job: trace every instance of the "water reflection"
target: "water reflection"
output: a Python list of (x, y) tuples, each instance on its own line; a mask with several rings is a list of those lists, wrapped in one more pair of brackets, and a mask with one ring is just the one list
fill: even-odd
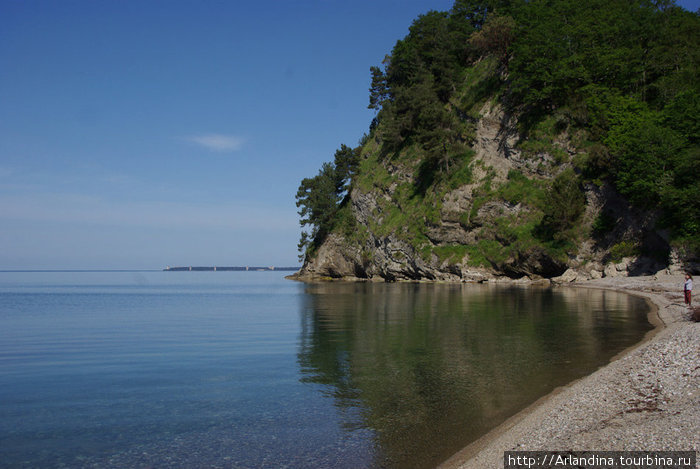
[(421, 468), (432, 467), (533, 401), (557, 387), (589, 373), (605, 363), (616, 353), (638, 341), (651, 327), (645, 319), (649, 308), (642, 299), (609, 291), (578, 289), (548, 289), (486, 285), (389, 284), (332, 284), (307, 285), (301, 309), (301, 332), (298, 358), (303, 382), (322, 383), (325, 395), (333, 400), (346, 431), (370, 430), (374, 437), (373, 467)]

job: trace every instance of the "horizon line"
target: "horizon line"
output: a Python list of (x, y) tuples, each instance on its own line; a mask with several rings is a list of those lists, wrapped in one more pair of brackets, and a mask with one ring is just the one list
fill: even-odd
[(161, 270), (157, 269), (0, 269), (0, 273), (25, 272), (157, 272)]
[[(161, 272), (168, 270), (161, 268), (156, 269), (0, 269), (0, 273), (54, 273), (83, 272), (87, 273), (92, 272)], [(298, 269), (302, 267), (288, 266), (284, 266), (276, 267), (276, 265), (274, 270), (292, 269)], [(203, 266), (192, 266), (193, 270), (191, 271), (200, 271), (194, 268), (210, 268)], [(215, 266), (224, 268), (228, 266)], [(260, 267), (251, 267), (249, 268), (262, 268)], [(240, 267), (244, 268), (247, 266), (242, 266)], [(214, 266), (210, 267), (213, 269)]]

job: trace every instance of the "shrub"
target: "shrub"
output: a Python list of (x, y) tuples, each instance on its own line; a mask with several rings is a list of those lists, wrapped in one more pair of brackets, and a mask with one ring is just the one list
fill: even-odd
[(601, 211), (593, 222), (592, 227), (593, 236), (597, 238), (601, 238), (612, 231), (616, 223), (616, 219), (610, 214), (604, 211)]
[(610, 253), (610, 260), (614, 262), (618, 262), (622, 259), (626, 257), (635, 257), (640, 254), (640, 250), (639, 245), (631, 241), (623, 241), (616, 244), (611, 248)]
[(580, 188), (579, 179), (572, 169), (567, 169), (561, 173), (553, 180), (546, 197), (547, 202), (543, 210), (544, 216), (537, 231), (541, 238), (556, 240), (566, 240), (572, 237), (571, 230), (584, 212), (585, 208), (585, 196)]

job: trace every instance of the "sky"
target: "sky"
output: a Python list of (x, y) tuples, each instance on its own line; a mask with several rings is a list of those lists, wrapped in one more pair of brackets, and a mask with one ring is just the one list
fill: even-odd
[[(294, 196), (302, 178), (314, 176), (341, 144), (356, 146), (375, 114), (367, 108), (371, 66), (379, 65), (398, 39), (404, 38), (413, 19), (430, 10), (449, 10), (454, 0), (267, 0), (205, 1), (157, 0), (0, 0), (0, 269), (159, 269), (169, 265), (241, 265), (296, 266), (300, 228)], [(694, 12), (700, 7), (700, 0), (684, 0), (677, 3)]]

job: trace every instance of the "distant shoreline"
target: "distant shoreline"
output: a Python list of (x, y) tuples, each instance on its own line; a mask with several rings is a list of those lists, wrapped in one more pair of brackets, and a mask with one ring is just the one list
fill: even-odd
[(263, 266), (180, 266), (172, 267), (168, 266), (162, 270), (165, 271), (171, 272), (194, 271), (266, 271), (298, 271), (300, 267), (279, 267), (271, 266), (267, 267)]

